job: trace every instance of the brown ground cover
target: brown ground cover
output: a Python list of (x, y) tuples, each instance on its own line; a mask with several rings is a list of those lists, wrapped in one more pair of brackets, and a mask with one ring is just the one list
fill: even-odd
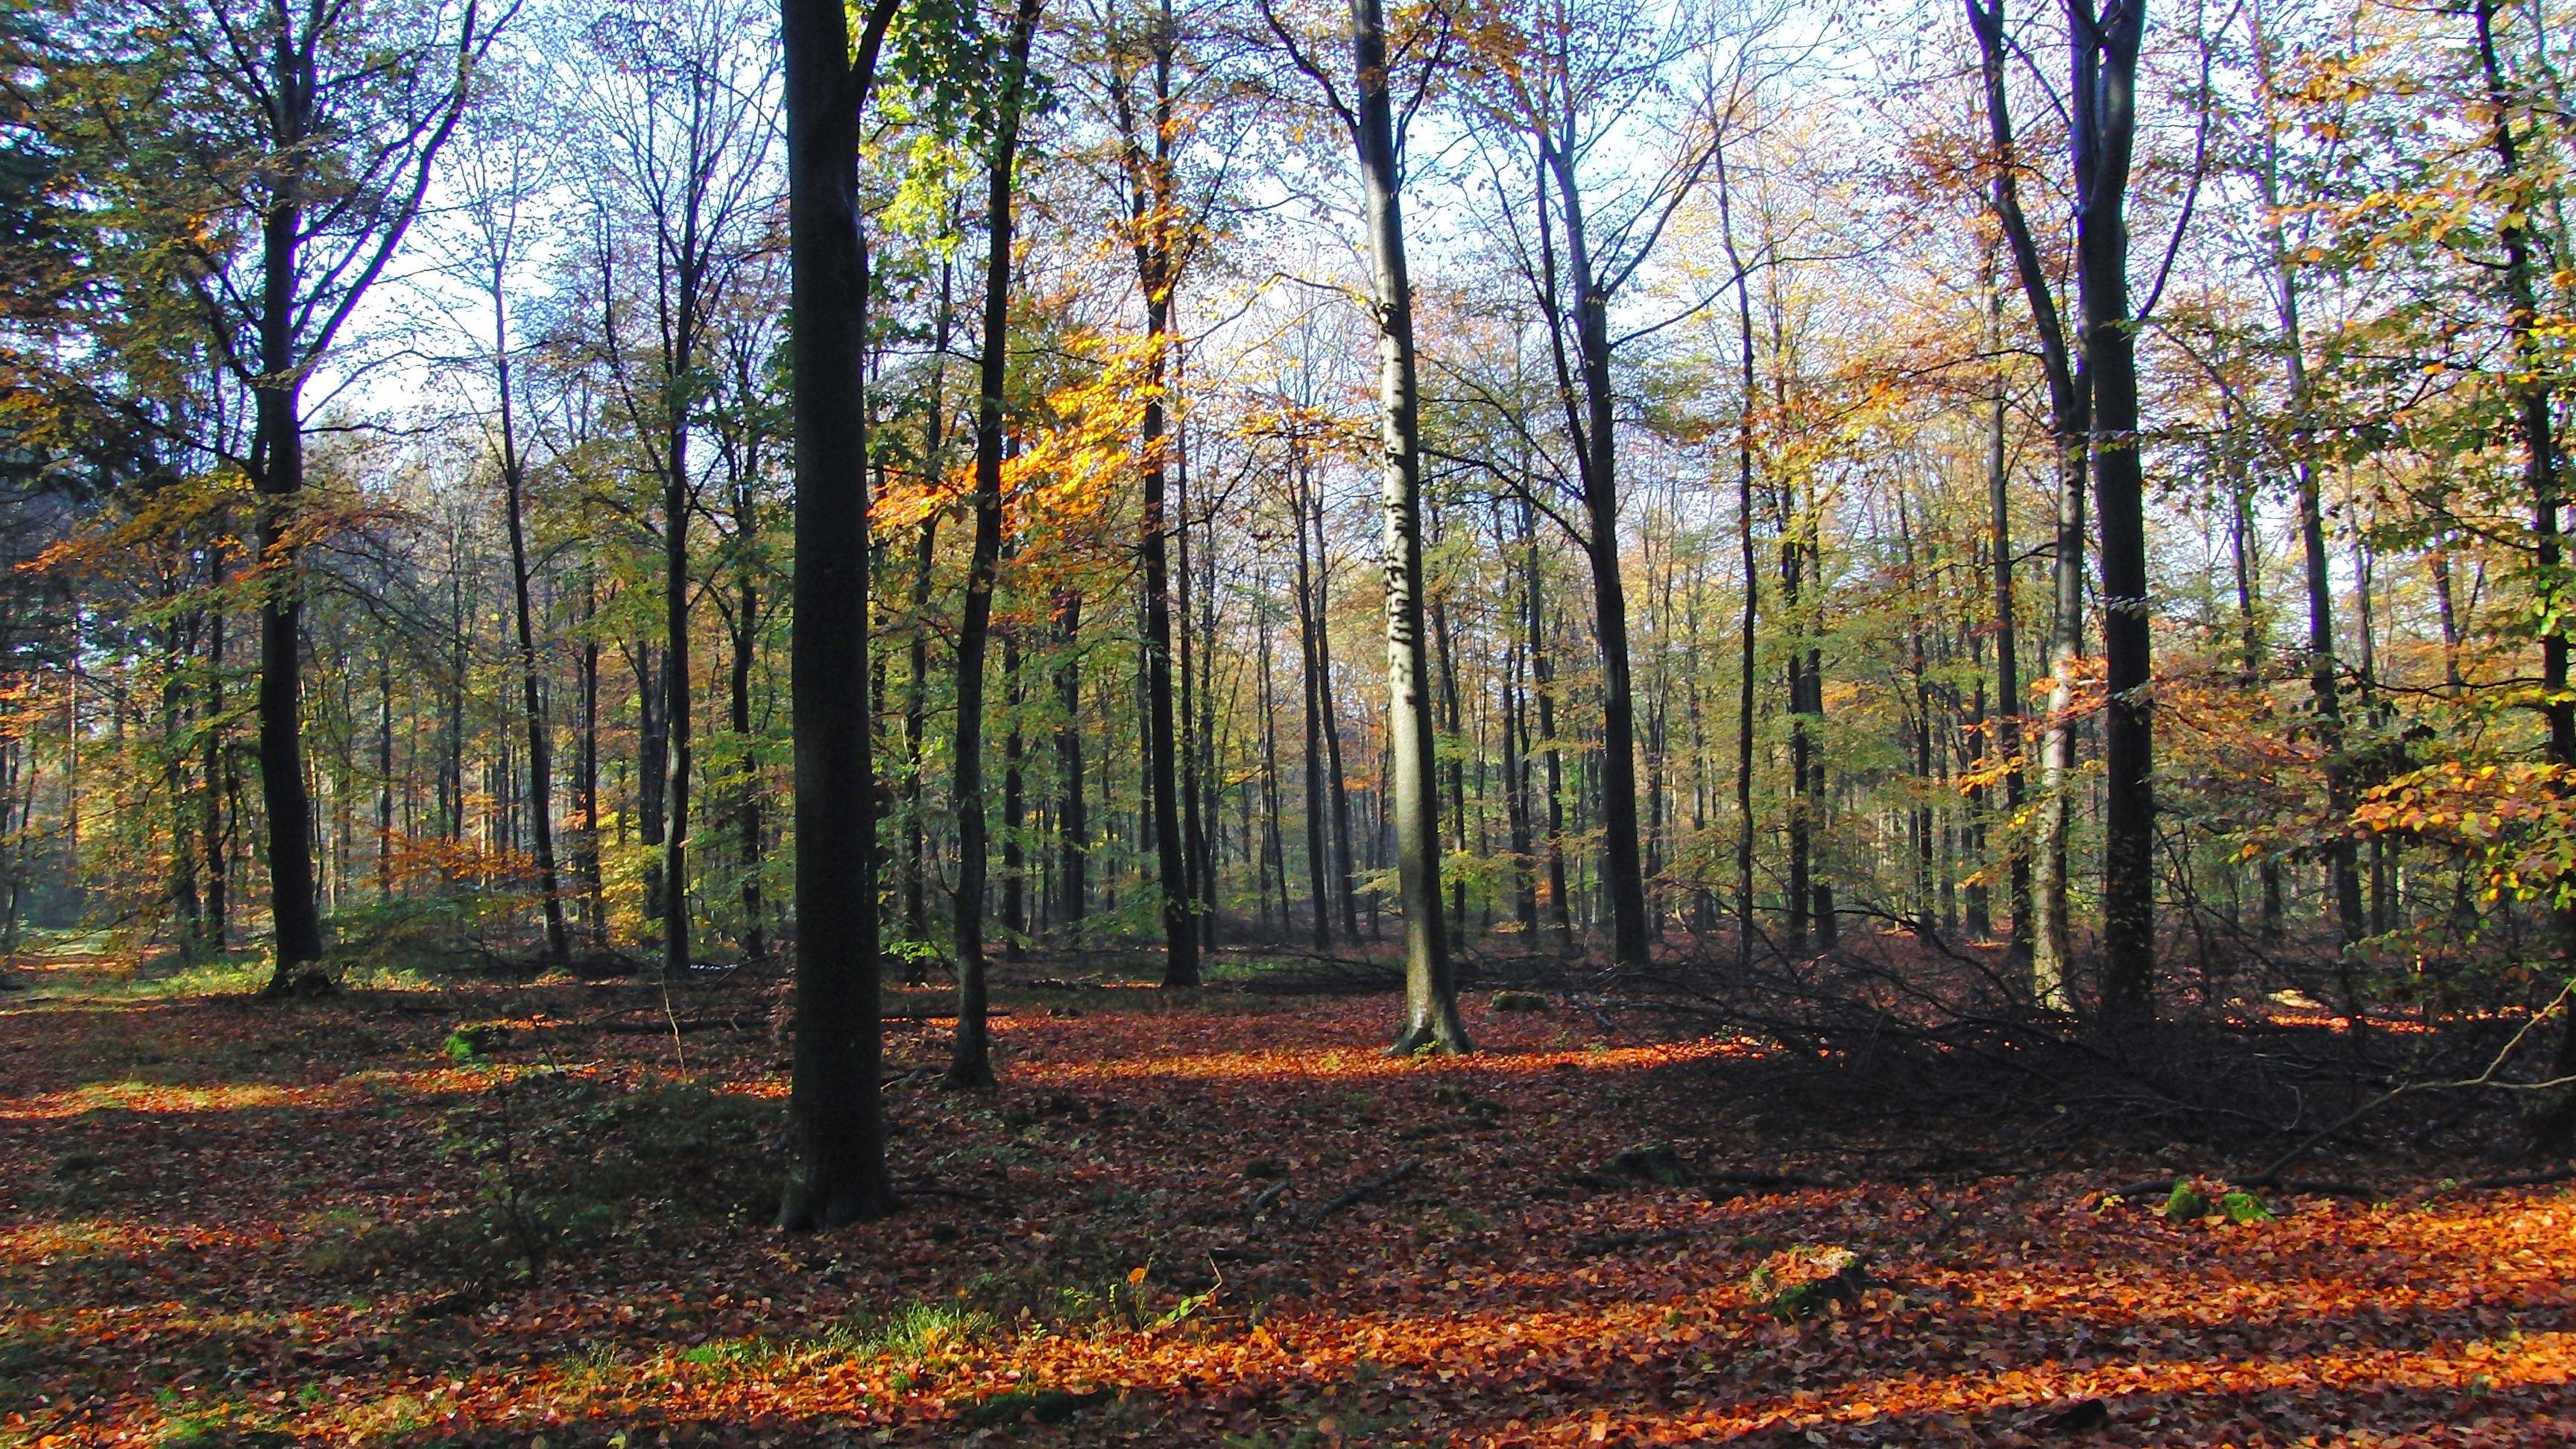
[(0, 1002), (0, 1444), (698, 1445), (939, 1444), (2549, 1444), (2576, 1443), (2576, 1196), (2565, 1183), (2469, 1191), (2421, 1176), (2380, 1202), (2269, 1192), (2236, 1223), (2215, 1188), (2201, 1217), (2102, 1196), (2157, 1164), (2132, 1146), (2014, 1158), (1974, 1152), (1981, 1124), (1866, 1141), (1730, 1110), (1766, 1047), (1629, 1008), (1470, 1009), (1481, 1052), (1460, 1060), (1385, 1058), (1393, 998), (1019, 986), (1001, 994), (999, 1091), (959, 1097), (936, 1082), (946, 1032), (933, 994), (895, 998), (887, 1100), (907, 1210), (882, 1223), (800, 1238), (770, 1232), (786, 1081), (774, 985), (741, 977), (663, 998), (635, 982), (506, 984), (348, 994), (283, 1006), (113, 990), (74, 970)]

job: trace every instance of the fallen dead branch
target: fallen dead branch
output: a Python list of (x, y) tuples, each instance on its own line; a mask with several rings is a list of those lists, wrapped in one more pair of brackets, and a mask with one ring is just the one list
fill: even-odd
[(1410, 1159), (1380, 1176), (1362, 1181), (1304, 1214), (1301, 1219), (1303, 1225), (1311, 1228), (1333, 1214), (1358, 1204), (1384, 1192), (1414, 1175), (1424, 1166), (1423, 1159), (1418, 1157)]

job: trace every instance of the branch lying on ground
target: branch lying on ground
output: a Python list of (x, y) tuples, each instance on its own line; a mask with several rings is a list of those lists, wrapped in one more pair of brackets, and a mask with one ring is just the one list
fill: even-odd
[(1414, 1175), (1424, 1166), (1423, 1159), (1416, 1157), (1375, 1178), (1364, 1180), (1302, 1215), (1300, 1220), (1303, 1226), (1313, 1227), (1331, 1215), (1375, 1196)]

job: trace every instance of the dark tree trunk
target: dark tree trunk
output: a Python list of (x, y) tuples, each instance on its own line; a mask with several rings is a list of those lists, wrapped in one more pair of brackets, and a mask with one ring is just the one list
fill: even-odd
[(1059, 798), (1057, 804), (1060, 922), (1068, 929), (1079, 926), (1086, 914), (1088, 839), (1085, 806), (1079, 629), (1081, 594), (1070, 589), (1059, 592), (1055, 601), (1055, 620), (1061, 656), (1055, 679), (1061, 718), (1056, 737)]
[(506, 278), (497, 264), (491, 276), (502, 473), (505, 492), (506, 529), (510, 548), (516, 649), (520, 673), (522, 720), (527, 742), (530, 837), (538, 873), (545, 934), (544, 960), (559, 965), (570, 958), (552, 830), (552, 742), (543, 709), (540, 671), (534, 639), (532, 591), (525, 532), (526, 477), (515, 434), (514, 387), (504, 302)]
[(1295, 513), (1297, 601), (1303, 683), (1305, 821), (1306, 851), (1310, 878), (1314, 941), (1318, 951), (1332, 948), (1331, 906), (1327, 886), (1328, 865), (1324, 842), (1325, 812), (1322, 761), (1323, 715), (1328, 702), (1322, 697), (1317, 645), (1320, 628), (1306, 523), (1306, 491), (1312, 484), (1301, 452), (1292, 462), (1292, 507)]
[(1357, 861), (1353, 851), (1349, 796), (1339, 724), (1340, 711), (1334, 690), (1329, 638), (1330, 556), (1326, 541), (1323, 503), (1319, 487), (1313, 494), (1311, 516), (1315, 560), (1313, 612), (1315, 687), (1328, 771), (1335, 861), (1339, 869), (1333, 876), (1345, 940), (1359, 941), (1356, 880)]
[(592, 950), (605, 950), (607, 943), (607, 922), (599, 834), (599, 746), (600, 646), (596, 634), (596, 577), (586, 573), (584, 583), (583, 641), (580, 680), (582, 719), (577, 772), (582, 825), (578, 840), (579, 864), (587, 901), (587, 928)]
[[(903, 918), (906, 936), (917, 943), (927, 939), (926, 896), (928, 873), (923, 812), (925, 790), (924, 745), (929, 644), (928, 610), (938, 516), (935, 510), (925, 516), (917, 528), (910, 600), (913, 614), (908, 660), (910, 668), (903, 722), (903, 735), (906, 760), (904, 843), (905, 863)], [(923, 980), (915, 964), (913, 982)]]
[[(304, 210), (290, 175), (263, 225), (263, 300), (259, 340), (264, 382), (254, 391), (257, 437), (253, 475), (260, 497), (258, 532), (261, 559), (274, 571), (261, 588), (260, 679), (257, 694), (258, 743), (274, 930), (274, 970), (262, 994), (276, 998), (290, 993), (296, 976), (320, 958), (322, 948), (311, 844), (313, 823), (300, 735), (301, 598), (289, 539), (304, 487), (300, 402), (305, 359), (298, 354), (296, 312)], [(305, 76), (280, 76), (290, 112), (277, 118), (281, 148), (302, 146), (311, 104), (309, 65)]]
[[(219, 603), (207, 612), (207, 652), (206, 721), (201, 769), (204, 781), (199, 816), (200, 855), (205, 871), (202, 914), (203, 946), (210, 955), (221, 956), (229, 946), (229, 883), (231, 859), (224, 828), (225, 783), (230, 771), (225, 726), (226, 613)], [(209, 549), (209, 576), (218, 598), (226, 573), (225, 551), (219, 542)]]
[[(926, 897), (929, 869), (925, 846), (924, 802), (926, 783), (923, 766), (929, 665), (930, 603), (934, 574), (938, 510), (926, 511), (917, 529), (910, 590), (911, 620), (908, 659), (909, 671), (903, 725), (906, 756), (904, 849), (905, 867), (903, 919), (907, 937), (916, 943), (928, 940)], [(932, 322), (932, 370), (924, 423), (923, 469), (934, 480), (944, 467), (946, 412), (944, 381), (951, 336), (953, 264), (943, 258)], [(914, 985), (926, 980), (919, 957), (913, 957), (910, 980)]]
[(958, 820), (958, 879), (953, 906), (960, 1008), (946, 1080), (952, 1086), (981, 1089), (994, 1081), (989, 1055), (988, 990), (982, 940), (988, 863), (988, 824), (982, 772), (984, 667), (1002, 536), (1003, 407), (1008, 361), (1015, 161), (1030, 48), (1042, 0), (1019, 0), (1007, 38), (998, 121), (990, 159), (987, 223), (988, 240), (974, 480), (974, 532), (964, 606), (958, 637), (955, 692), (954, 803)]
[(1015, 627), (1003, 630), (1003, 661), (1008, 719), (1004, 748), (1004, 794), (1002, 812), (1002, 918), (1006, 933), (1003, 949), (1005, 961), (1021, 960), (1028, 929), (1025, 888), (1025, 856), (1022, 840), (1024, 810), (1023, 739), (1020, 717), (1023, 695), (1019, 637)]
[[(2007, 820), (2020, 820), (2027, 788), (2022, 762), (2024, 698), (2018, 663), (2018, 633), (2007, 453), (2008, 398), (2004, 376), (1999, 364), (1987, 404), (1986, 475), (1989, 514), (1997, 688), (1994, 748), (2007, 762), (2003, 791)], [(2011, 917), (2010, 950), (2016, 958), (2026, 960), (2033, 946), (2030, 861), (2014, 828), (2003, 832), (2007, 859), (2007, 904)], [(1989, 347), (1999, 352), (2002, 344), (2003, 288), (1988, 263)]]
[(784, 1229), (812, 1229), (876, 1217), (890, 1206), (878, 1081), (881, 1063), (873, 726), (869, 688), (869, 531), (865, 371), (867, 266), (860, 235), (855, 169), (858, 117), (878, 49), (899, 0), (877, 0), (867, 16), (854, 66), (842, 0), (782, 0), (793, 326), (791, 352), (796, 477), (791, 700), (796, 770), (796, 1022), (790, 1119), (792, 1165), (777, 1222)]
[(1759, 586), (1759, 567), (1754, 525), (1756, 355), (1748, 273), (1732, 228), (1732, 191), (1725, 149), (1721, 143), (1714, 152), (1722, 241), (1733, 275), (1736, 309), (1740, 401), (1736, 432), (1737, 522), (1742, 587), (1734, 792), (1738, 821), (1734, 864), (1738, 967), (1749, 967), (1756, 933), (1754, 875), (1756, 825), (1752, 806)]
[(1606, 291), (1592, 269), (1586, 223), (1569, 153), (1562, 146), (1549, 145), (1545, 157), (1555, 177), (1564, 225), (1568, 264), (1577, 292), (1576, 330), (1586, 426), (1577, 440), (1584, 451), (1583, 486), (1596, 638), (1601, 657), (1602, 744), (1599, 787), (1604, 840), (1603, 861), (1613, 920), (1613, 958), (1621, 966), (1647, 965), (1651, 935), (1644, 894), (1635, 779), (1634, 704), (1618, 523), (1614, 392)]
[(2056, 534), (2053, 552), (2053, 613), (2048, 661), (2052, 686), (2041, 748), (2041, 788), (2032, 853), (2037, 859), (2030, 926), (2031, 978), (2034, 996), (2042, 1006), (2064, 1009), (2071, 943), (2068, 903), (2067, 845), (2073, 749), (2074, 674), (2081, 651), (2085, 491), (2090, 414), (2089, 388), (2080, 385), (2052, 282), (2019, 201), (2017, 142), (2004, 84), (2010, 55), (2003, 0), (1967, 0), (1968, 18), (1979, 42), (1981, 73), (1992, 151), (1991, 201), (2032, 318), (2050, 398), (2051, 429), (2056, 455)]
[(2083, 363), (2091, 382), (2093, 471), (2099, 524), (2106, 665), (2102, 1011), (2112, 1021), (2142, 1021), (2154, 1015), (2155, 896), (2151, 657), (2134, 318), (2129, 315), (2125, 205), (2135, 124), (2134, 84), (2144, 25), (2141, 0), (2121, 0), (2097, 17), (2089, 0), (2074, 0), (2069, 11), (2077, 53), (2073, 139), (2078, 225), (2077, 256), (2084, 322)]

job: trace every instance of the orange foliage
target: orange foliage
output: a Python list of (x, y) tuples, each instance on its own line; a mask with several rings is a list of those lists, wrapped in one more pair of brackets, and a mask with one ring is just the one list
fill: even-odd
[[(752, 1220), (639, 1201), (613, 1237), (550, 1262), (534, 1283), (462, 1283), (404, 1230), (464, 1222), (562, 1150), (577, 1182), (607, 1160), (610, 1127), (675, 1080), (670, 1039), (605, 1026), (662, 1015), (652, 989), (547, 984), (351, 999), (260, 1013), (231, 1002), (47, 1001), (0, 1011), (0, 1182), (14, 1220), (0, 1231), (0, 1442), (15, 1449), (184, 1440), (389, 1445), (1175, 1444), (1258, 1445), (2032, 1444), (2064, 1441), (2151, 1444), (2560, 1444), (2576, 1437), (2566, 1387), (2576, 1367), (2576, 1201), (2562, 1189), (2430, 1194), (2378, 1207), (2278, 1197), (2279, 1221), (2184, 1220), (2102, 1196), (2102, 1168), (1757, 1193), (1604, 1176), (1603, 1158), (1634, 1141), (1669, 1142), (1685, 1162), (1797, 1168), (1796, 1143), (1765, 1139), (1712, 1112), (1710, 1064), (1752, 1042), (1667, 1040), (1583, 1012), (1471, 1013), (1483, 1054), (1440, 1063), (1382, 1056), (1386, 999), (1178, 1004), (1145, 992), (1021, 993), (1001, 1020), (1005, 1086), (989, 1099), (940, 1091), (941, 1023), (894, 1022), (889, 1102), (899, 1179), (939, 1189), (890, 1221), (802, 1239), (770, 1236)], [(707, 999), (688, 1055), (733, 1111), (777, 1113), (783, 1066), (751, 1000)], [(463, 1020), (494, 1029), (489, 1061), (448, 1062), (441, 1041)], [(1326, 1215), (1343, 1190), (1413, 1158), (1413, 1174)], [(554, 1123), (548, 1092), (597, 1104)], [(1778, 1292), (1843, 1286), (1790, 1313)]]

